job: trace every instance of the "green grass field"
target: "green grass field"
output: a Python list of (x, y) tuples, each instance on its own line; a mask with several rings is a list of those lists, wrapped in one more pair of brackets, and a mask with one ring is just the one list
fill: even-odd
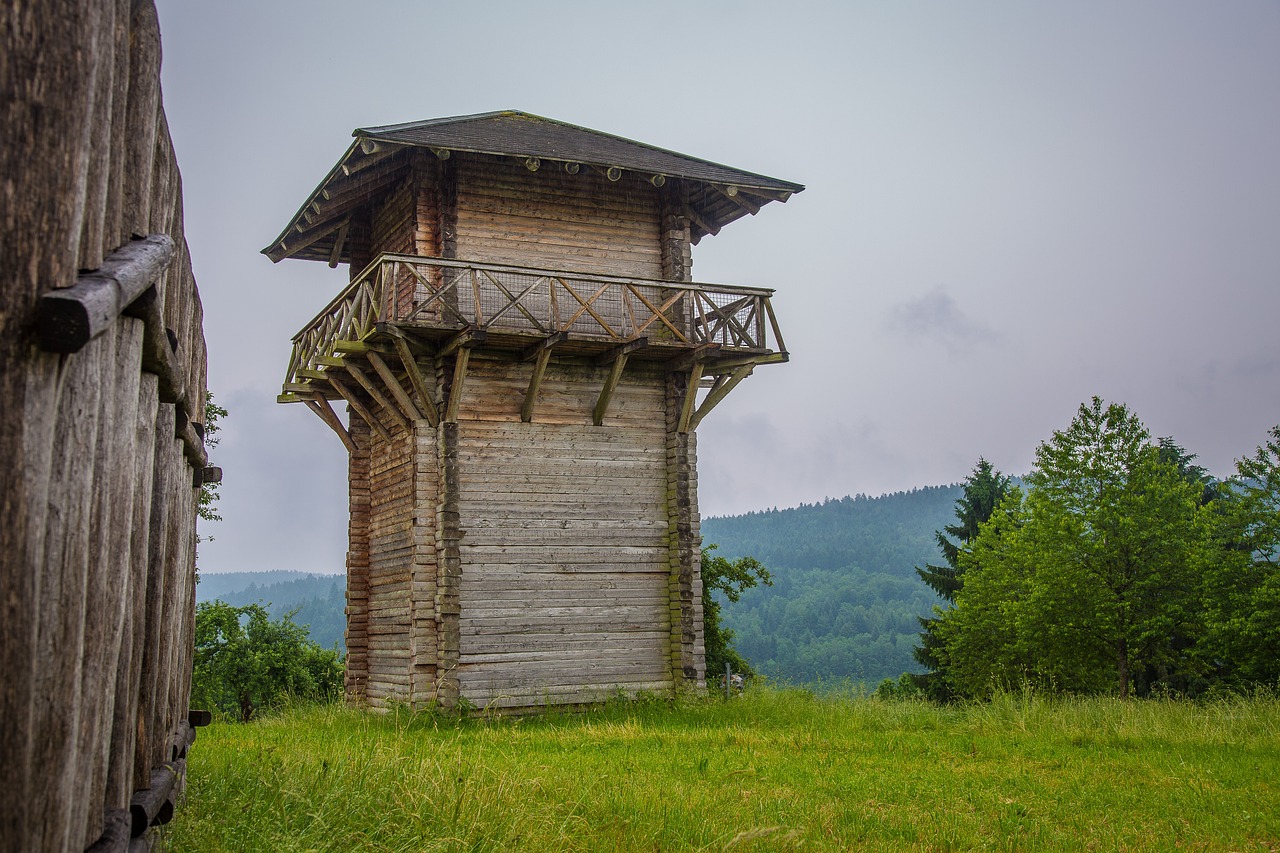
[(174, 851), (689, 850), (1280, 850), (1280, 700), (1272, 697), (1202, 703), (1006, 696), (988, 704), (945, 709), (921, 703), (761, 689), (736, 699), (620, 703), (580, 713), (506, 719), (465, 719), (405, 711), (376, 714), (334, 706), (289, 710), (248, 725), (218, 724), (202, 730), (190, 757), (187, 797), (165, 835)]

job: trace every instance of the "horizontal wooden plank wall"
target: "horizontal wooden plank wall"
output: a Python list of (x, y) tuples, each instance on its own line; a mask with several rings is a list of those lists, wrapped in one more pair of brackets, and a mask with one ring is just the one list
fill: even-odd
[(360, 416), (352, 414), (349, 418), (349, 432), (357, 451), (349, 453), (349, 525), (348, 534), (345, 643), (347, 652), (345, 667), (345, 692), (349, 701), (362, 702), (366, 700), (366, 688), (369, 678), (369, 531), (371, 495), (369, 479), (370, 459), (369, 455), (371, 428)]
[[(108, 814), (127, 808), (133, 791), (149, 784), (151, 770), (174, 758), (169, 735), (187, 719), (194, 615), (195, 503), (199, 492), (177, 431), (180, 419), (203, 423), (206, 356), (200, 303), (183, 234), (181, 182), (159, 94), (160, 35), (154, 5), (146, 0), (46, 0), (0, 6), (0, 159), (5, 186), (0, 235), (0, 445), (3, 522), (0, 526), (0, 721), (0, 786), (9, 796), (0, 818), (2, 846), (15, 850), (80, 850), (99, 839)], [(122, 317), (76, 353), (61, 355), (39, 351), (32, 333), (37, 303), (44, 291), (74, 285), (80, 270), (93, 270), (134, 236), (168, 233), (178, 250), (157, 286), (164, 325), (172, 332), (187, 400), (162, 404), (158, 377), (141, 371), (144, 321)]]
[(558, 164), (548, 163), (532, 173), (518, 160), (471, 154), (456, 154), (449, 162), (457, 163), (457, 258), (532, 267), (657, 279), (662, 276), (657, 188), (630, 172), (616, 183), (586, 166), (576, 175), (567, 174)]
[(409, 700), (411, 672), (410, 616), (414, 546), (415, 444), (403, 426), (387, 418), (382, 422), (393, 438), (389, 443), (376, 434), (371, 435), (369, 484), (370, 488), (368, 598), (368, 679), (364, 694), (375, 707), (390, 699)]
[[(351, 434), (360, 450), (349, 458), (349, 491), (351, 510), (347, 564), (347, 648), (346, 681), (348, 698), (382, 708), (390, 701), (423, 703), (435, 699), (437, 670), (437, 618), (435, 600), (437, 588), (436, 523), (438, 495), (436, 430), (424, 419), (411, 423), (409, 430), (382, 410), (378, 422), (393, 436), (390, 443), (372, 430), (359, 415), (351, 415)], [(367, 410), (379, 411), (371, 398), (361, 395)]]
[(617, 691), (671, 689), (668, 550), (664, 389), (661, 373), (640, 371), (624, 374), (602, 427), (592, 425), (592, 409), (608, 369), (552, 364), (544, 378), (533, 423), (520, 422), (520, 409), (532, 366), (473, 358), (459, 414), (457, 466), (461, 569), (458, 683), (461, 695), (477, 706), (518, 706), (597, 701)]

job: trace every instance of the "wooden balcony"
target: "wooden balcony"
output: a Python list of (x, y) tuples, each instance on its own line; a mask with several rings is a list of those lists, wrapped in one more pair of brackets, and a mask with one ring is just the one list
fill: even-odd
[(443, 354), (462, 342), (484, 344), (485, 348), (525, 353), (553, 347), (558, 354), (597, 358), (621, 347), (633, 358), (670, 361), (700, 358), (708, 364), (698, 375), (711, 377), (717, 365), (732, 371), (747, 365), (786, 361), (787, 355), (770, 302), (772, 289), (626, 278), (405, 255), (382, 254), (295, 336), (281, 402), (305, 401), (316, 392), (328, 394), (323, 372), (349, 353), (405, 337)]

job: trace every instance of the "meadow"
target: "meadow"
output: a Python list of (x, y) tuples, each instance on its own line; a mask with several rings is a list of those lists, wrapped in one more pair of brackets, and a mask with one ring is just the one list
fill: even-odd
[(1274, 851), (1280, 848), (1280, 698), (1267, 696), (1200, 701), (1048, 698), (1029, 693), (1000, 696), (989, 703), (942, 707), (914, 701), (755, 687), (740, 697), (618, 702), (585, 711), (513, 718), (457, 717), (402, 708), (381, 715), (337, 705), (288, 708), (249, 724), (219, 723), (202, 730), (190, 756), (187, 796), (164, 835), (173, 851), (344, 851), (987, 850)]

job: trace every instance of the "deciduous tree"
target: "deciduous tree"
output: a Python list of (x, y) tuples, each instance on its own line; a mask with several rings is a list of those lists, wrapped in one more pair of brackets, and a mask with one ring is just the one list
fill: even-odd
[(955, 683), (967, 694), (981, 693), (995, 684), (1023, 679), (1055, 689), (1095, 693), (1109, 687), (1123, 698), (1133, 693), (1137, 673), (1154, 672), (1158, 677), (1140, 684), (1140, 692), (1150, 691), (1163, 677), (1195, 667), (1195, 655), (1170, 643), (1170, 637), (1199, 635), (1198, 580), (1205, 556), (1207, 525), (1201, 505), (1202, 485), (1185, 478), (1174, 461), (1164, 458), (1137, 417), (1125, 406), (1096, 399), (1080, 407), (1072, 423), (1038, 448), (1025, 499), (1008, 501), (981, 530), (970, 551), (959, 556), (966, 577), (945, 635), (951, 662), (957, 669)]
[(289, 615), (273, 621), (259, 603), (236, 607), (217, 600), (197, 606), (192, 693), (192, 705), (221, 709), (247, 723), (258, 709), (292, 698), (311, 700), (330, 700), (341, 695), (343, 688), (343, 666), (337, 651), (322, 649), (309, 639), (307, 629), (293, 623)]
[(737, 602), (742, 592), (758, 585), (772, 586), (772, 578), (768, 570), (753, 557), (746, 556), (733, 560), (714, 554), (718, 546), (712, 543), (702, 549), (701, 574), (703, 585), (702, 600), (704, 619), (704, 636), (706, 669), (709, 679), (724, 671), (727, 662), (735, 672), (750, 676), (754, 674), (750, 665), (732, 646), (734, 632), (721, 624), (721, 603), (714, 598), (714, 592), (721, 592), (729, 602)]

